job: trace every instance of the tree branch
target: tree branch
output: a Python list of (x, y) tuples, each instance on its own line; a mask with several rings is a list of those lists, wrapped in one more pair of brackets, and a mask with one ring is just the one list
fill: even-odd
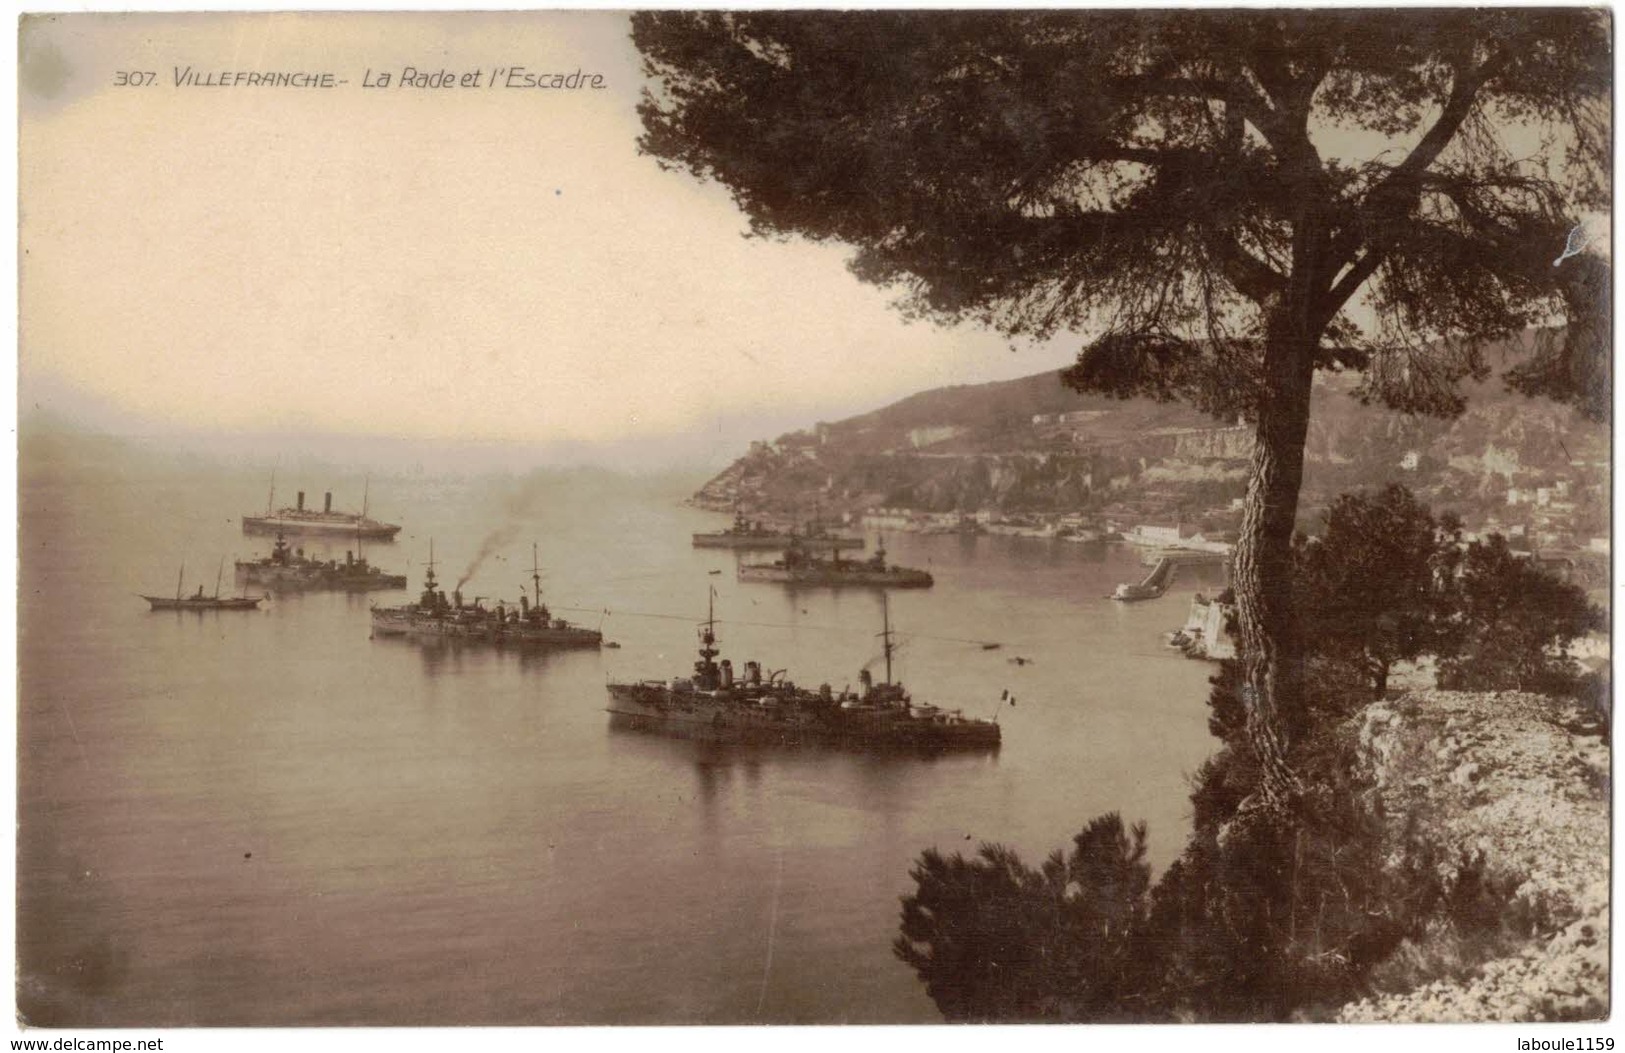
[[(1371, 217), (1369, 223), (1356, 222), (1353, 230), (1346, 230), (1333, 240), (1331, 258), (1341, 265), (1353, 263), (1354, 267), (1326, 293), (1319, 307), (1323, 317), (1332, 318), (1380, 265), (1386, 248), (1383, 244), (1393, 224), (1404, 221), (1419, 199), (1423, 184), (1422, 177), (1456, 135), (1472, 111), (1479, 91), (1509, 60), (1511, 55), (1503, 50), (1457, 79), (1439, 116), (1408, 156), (1368, 193), (1361, 212)], [(1363, 246), (1366, 252), (1356, 261), (1354, 255)], [(1361, 239), (1360, 231), (1370, 232), (1368, 237)]]
[(1233, 236), (1220, 234), (1209, 241), (1209, 247), (1222, 267), (1224, 275), (1241, 294), (1260, 304), (1286, 287), (1287, 278), (1266, 262), (1260, 260), (1241, 246)]

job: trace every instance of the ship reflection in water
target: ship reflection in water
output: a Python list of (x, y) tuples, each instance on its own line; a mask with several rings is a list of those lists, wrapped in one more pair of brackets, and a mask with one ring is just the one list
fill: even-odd
[(519, 644), (492, 644), (483, 639), (449, 636), (398, 634), (376, 634), (372, 639), (373, 645), (388, 650), (415, 651), (419, 656), (425, 673), (433, 677), (458, 675), (467, 670), (494, 669), (513, 667), (526, 672), (538, 672), (572, 657), (590, 661), (593, 652), (577, 648), (539, 646)]
[(681, 740), (716, 751), (709, 757), (712, 763), (752, 765), (793, 752), (821, 757), (846, 756), (856, 753), (900, 763), (930, 763), (951, 757), (984, 756), (997, 759), (1001, 743), (994, 741), (980, 745), (946, 748), (941, 746), (864, 744), (783, 733), (769, 730), (756, 732), (699, 723), (681, 723), (630, 713), (610, 710), (608, 726), (613, 734), (636, 738)]

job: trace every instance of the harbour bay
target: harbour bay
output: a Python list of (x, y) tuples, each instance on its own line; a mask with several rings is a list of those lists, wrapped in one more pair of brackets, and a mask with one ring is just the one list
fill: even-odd
[[(842, 689), (879, 656), (880, 598), (874, 591), (796, 589), (736, 582), (733, 553), (692, 549), (689, 536), (726, 520), (681, 504), (704, 477), (581, 470), (438, 473), (284, 465), (280, 486), (334, 491), (336, 507), (356, 507), (367, 485), (373, 513), (405, 526), (396, 543), (366, 545), (368, 559), (419, 588), (432, 536), (441, 578), (487, 599), (517, 599), (538, 544), (546, 600), (622, 647), (600, 652), (529, 652), (369, 637), (368, 606), (403, 603), (411, 592), (276, 594), (261, 612), (149, 613), (134, 592), (162, 588), (186, 558), (189, 588), (225, 559), (261, 556), (270, 540), (243, 536), (239, 518), (264, 506), (268, 463), (171, 457), (130, 443), (38, 438), (21, 478), (22, 590), (19, 865), (21, 1005), (31, 1020), (125, 1025), (935, 1022), (937, 1011), (891, 948), (911, 860), (927, 847), (972, 853), (983, 840), (1007, 843), (1031, 859), (1067, 843), (1085, 819), (1109, 809), (1150, 822), (1152, 863), (1164, 867), (1189, 831), (1187, 777), (1212, 750), (1204, 702), (1209, 669), (1161, 645), (1196, 591), (1219, 586), (1210, 569), (1182, 574), (1162, 600), (1126, 606), (1105, 600), (1114, 584), (1144, 575), (1135, 550), (1016, 538), (886, 535), (893, 559), (932, 572), (934, 588), (890, 597), (899, 677), (919, 699), (1002, 721), (997, 754), (919, 756), (720, 745), (614, 727), (605, 713), (606, 681), (675, 676), (689, 667), (712, 585), (722, 654)], [(509, 539), (476, 567), (468, 564), (493, 532)], [(343, 560), (345, 544), (306, 542), (315, 554)]]

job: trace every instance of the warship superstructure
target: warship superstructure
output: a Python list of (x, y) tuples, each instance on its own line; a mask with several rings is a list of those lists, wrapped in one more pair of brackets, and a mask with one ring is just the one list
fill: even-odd
[(844, 559), (836, 549), (828, 559), (814, 555), (806, 546), (795, 544), (786, 549), (781, 558), (770, 563), (745, 563), (738, 566), (737, 577), (740, 582), (777, 583), (808, 587), (829, 587), (854, 586), (888, 588), (925, 588), (934, 585), (933, 575), (923, 570), (891, 565), (886, 562), (883, 541), (871, 558), (860, 560)]
[(472, 604), (465, 604), (461, 589), (455, 590), (449, 600), (443, 589), (436, 588), (432, 543), (424, 588), (417, 602), (397, 607), (374, 607), (371, 612), (373, 632), (382, 635), (405, 635), (446, 638), (503, 645), (565, 648), (602, 646), (602, 633), (554, 617), (548, 607), (541, 602), (539, 565), (533, 563), (534, 602), (522, 595), (518, 605), (506, 605), (499, 601), (487, 608), (477, 596)]
[(893, 635), (888, 612), (882, 616), (886, 681), (877, 684), (866, 667), (859, 671), (859, 691), (834, 691), (828, 682), (815, 689), (800, 688), (777, 671), (764, 677), (760, 663), (748, 660), (737, 675), (730, 660), (718, 661), (713, 595), (707, 619), (699, 628), (699, 656), (689, 677), (608, 684), (608, 712), (632, 725), (682, 735), (787, 745), (829, 745), (857, 749), (984, 750), (997, 748), (1002, 738), (998, 723), (913, 700), (901, 684), (892, 682)]
[(742, 512), (736, 512), (732, 526), (721, 531), (694, 533), (692, 537), (693, 548), (728, 548), (742, 550), (774, 550), (799, 542), (835, 549), (860, 549), (866, 546), (863, 537), (835, 534), (814, 520), (802, 534), (793, 529), (786, 531), (767, 526), (759, 521), (748, 520)]
[(306, 556), (303, 548), (291, 548), (280, 532), (270, 554), (257, 560), (235, 561), (236, 576), (243, 583), (290, 590), (333, 590), (358, 592), (403, 589), (407, 586), (406, 576), (390, 574), (370, 563), (365, 556), (346, 550), (344, 561), (314, 559)]
[(324, 505), (321, 511), (305, 508), (305, 491), (298, 491), (296, 506), (272, 511), (269, 498), (265, 515), (245, 515), (242, 521), (244, 533), (339, 535), (369, 540), (392, 540), (402, 527), (372, 519), (367, 516), (365, 497), (361, 513), (333, 511), (331, 491), (324, 494)]

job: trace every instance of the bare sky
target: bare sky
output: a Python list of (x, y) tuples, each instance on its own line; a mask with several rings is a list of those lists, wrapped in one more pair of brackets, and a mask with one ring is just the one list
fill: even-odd
[[(745, 220), (722, 190), (658, 168), (635, 150), (640, 72), (622, 12), (529, 14), (294, 14), (46, 16), (24, 24), (21, 55), (21, 405), (73, 418), (162, 428), (536, 442), (647, 441), (661, 436), (792, 427), (863, 411), (923, 388), (1023, 375), (1068, 363), (1071, 344), (1012, 350), (995, 335), (904, 324), (884, 293), (849, 276), (841, 248), (744, 239)], [(602, 73), (604, 90), (363, 88), (364, 78), (411, 68), (462, 73), (523, 66), (532, 71)], [(327, 72), (350, 83), (330, 89), (174, 86), (188, 66), (200, 74), (251, 71)], [(115, 86), (118, 71), (156, 74), (152, 85)]]

